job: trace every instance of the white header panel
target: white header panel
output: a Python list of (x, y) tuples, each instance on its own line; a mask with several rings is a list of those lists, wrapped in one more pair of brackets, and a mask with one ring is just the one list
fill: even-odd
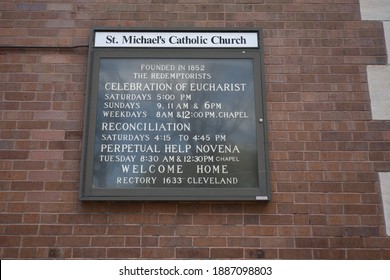
[(95, 38), (94, 47), (107, 47), (148, 48), (258, 48), (258, 32), (139, 32), (97, 31), (95, 33)]

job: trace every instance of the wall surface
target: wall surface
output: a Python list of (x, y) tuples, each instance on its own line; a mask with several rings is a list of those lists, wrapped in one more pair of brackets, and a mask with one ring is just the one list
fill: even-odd
[[(387, 65), (372, 65), (368, 66), (367, 70), (369, 90), (371, 102), (372, 118), (376, 120), (390, 120), (390, 79), (389, 81), (390, 73), (390, 6), (390, 2), (383, 0), (360, 0), (362, 20), (373, 20), (382, 21), (385, 35), (385, 39), (388, 57), (387, 61)], [(384, 172), (379, 172), (380, 182), (384, 212), (386, 227), (386, 231), (387, 235), (390, 235), (390, 181), (388, 180), (390, 175), (389, 170), (384, 170)]]
[[(387, 64), (385, 37), (382, 21), (361, 19), (359, 0), (115, 0), (25, 1), (3, 0), (0, 4), (0, 148), (0, 255), (1, 259), (18, 258), (191, 258), (344, 259), (390, 259), (390, 239), (386, 234), (383, 205), (379, 178), (389, 178), (385, 173), (390, 171), (390, 120), (373, 119), (367, 74), (367, 65), (383, 66)], [(80, 202), (78, 196), (89, 33), (90, 28), (102, 26), (121, 27), (185, 28), (200, 27), (226, 28), (237, 27), (262, 27), (264, 36), (266, 89), (272, 201), (268, 203), (244, 202)]]

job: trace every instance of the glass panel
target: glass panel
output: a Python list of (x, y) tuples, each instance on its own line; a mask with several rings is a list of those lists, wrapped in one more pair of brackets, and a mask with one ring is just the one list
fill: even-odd
[(253, 59), (181, 59), (101, 58), (100, 63), (93, 170), (93, 187), (123, 189), (142, 188), (258, 188), (258, 177), (253, 64)]

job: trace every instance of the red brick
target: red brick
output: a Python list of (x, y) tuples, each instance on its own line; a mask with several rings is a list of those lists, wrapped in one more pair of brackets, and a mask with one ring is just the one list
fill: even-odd
[(49, 122), (45, 121), (19, 121), (17, 124), (17, 129), (47, 129), (49, 126)]
[(174, 258), (175, 252), (174, 248), (141, 248), (141, 252), (140, 257), (142, 258), (151, 259), (149, 258), (158, 259), (169, 259)]
[(10, 201), (14, 202), (19, 201), (25, 201), (26, 196), (25, 193), (21, 192), (16, 192), (12, 191), (14, 192), (4, 192), (3, 194), (2, 201)]
[(59, 213), (67, 213), (72, 212), (74, 211), (76, 207), (76, 203), (66, 203), (58, 202), (56, 203), (43, 203), (41, 209), (42, 212)]
[(292, 247), (293, 243), (294, 245), (294, 240), (293, 238), (275, 237), (263, 237), (265, 238), (261, 238), (261, 247), (264, 248), (287, 248)]
[(295, 241), (295, 246), (298, 248), (327, 248), (329, 247), (329, 243), (327, 238), (296, 238)]
[(140, 249), (138, 248), (108, 248), (107, 251), (107, 258), (111, 258), (115, 259), (122, 258), (120, 259), (133, 258), (139, 258), (140, 256)]
[(125, 240), (125, 247), (140, 247), (141, 245), (141, 241), (139, 237), (135, 236), (133, 237), (126, 237)]
[(381, 235), (378, 227), (348, 227), (347, 226), (346, 231), (347, 236), (362, 236), (369, 237), (367, 236), (373, 237)]
[(45, 185), (45, 189), (48, 191), (68, 191), (77, 190), (77, 184), (69, 182), (46, 182)]
[(208, 226), (204, 226), (201, 225), (197, 226), (178, 226), (176, 229), (176, 235), (183, 236), (207, 236), (209, 233), (209, 228)]
[(243, 233), (243, 228), (241, 225), (237, 226), (224, 225), (222, 226), (210, 226), (210, 232), (209, 234), (213, 236), (241, 236)]
[(368, 150), (368, 143), (364, 142), (339, 142), (337, 151), (338, 150), (343, 151), (341, 150), (352, 151), (356, 151), (356, 150), (360, 151), (364, 151)]
[(27, 178), (27, 172), (23, 171), (0, 171), (0, 176), (1, 180), (6, 180), (10, 181), (15, 180), (17, 181), (24, 180)]
[(360, 220), (358, 216), (352, 215), (347, 215), (349, 216), (343, 215), (328, 215), (327, 218), (327, 224), (331, 226), (334, 225), (343, 225), (347, 224), (352, 225), (358, 225), (360, 224)]
[(388, 142), (371, 142), (370, 145), (370, 150), (373, 151), (386, 151), (390, 150), (390, 143)]
[(332, 183), (328, 182), (324, 183), (320, 182), (318, 183), (311, 183), (310, 186), (310, 191), (313, 192), (324, 192), (337, 193), (342, 192), (342, 184), (340, 183)]
[(340, 226), (333, 226), (321, 227), (315, 226), (317, 227), (313, 227), (313, 236), (323, 236), (323, 237), (327, 236), (338, 237), (345, 236), (346, 230), (344, 227)]
[(243, 223), (243, 216), (239, 214), (238, 215), (234, 215), (234, 214), (232, 215), (228, 215), (227, 218), (227, 224), (230, 225), (242, 225)]
[(24, 214), (23, 217), (23, 222), (27, 224), (28, 223), (33, 224), (44, 223), (45, 219), (46, 221), (45, 216), (47, 215), (41, 215), (43, 216), (42, 219), (40, 214), (36, 214), (32, 213), (34, 214)]
[[(79, 121), (59, 121), (55, 120), (57, 121), (51, 121), (51, 129), (56, 130), (80, 130), (81, 128), (81, 122)], [(68, 104), (70, 104), (69, 102)], [(70, 107), (69, 109), (71, 109)]]
[(11, 248), (3, 247), (0, 252), (2, 259), (16, 259), (20, 257), (20, 249), (18, 248)]
[(331, 182), (345, 182), (356, 181), (357, 179), (358, 174), (357, 174), (353, 172), (326, 172), (324, 175), (324, 181)]
[(80, 131), (66, 131), (65, 134), (65, 140), (73, 140), (78, 139), (78, 140), (82, 139), (82, 132)]
[(48, 145), (47, 141), (36, 141), (18, 140), (20, 141), (16, 141), (15, 146), (16, 149), (25, 150), (42, 150), (46, 149)]
[(210, 251), (210, 257), (213, 259), (236, 259), (243, 258), (244, 251), (240, 248), (211, 248)]
[(193, 224), (196, 225), (215, 225), (226, 224), (227, 222), (227, 217), (226, 215), (222, 215), (210, 214), (208, 215), (194, 215), (193, 220)]
[[(109, 226), (107, 230), (107, 234), (112, 235), (139, 235), (140, 233), (140, 228), (136, 226), (126, 225), (111, 225), (113, 226)], [(148, 234), (150, 232), (152, 232), (147, 230)]]
[[(30, 4), (4, 4), (0, 42), (7, 47), (0, 50), (0, 100), (1, 118), (0, 185), (3, 195), (0, 205), (2, 223), (0, 232), (19, 235), (4, 235), (5, 244), (0, 253), (2, 258), (158, 258), (205, 259), (209, 258), (338, 259), (390, 259), (390, 253), (384, 226), (382, 201), (378, 186), (378, 172), (389, 172), (390, 122), (372, 120), (366, 70), (368, 64), (387, 64), (382, 22), (362, 21), (356, 0), (336, 0), (326, 6), (320, 0), (309, 3), (287, 1), (283, 3), (243, 1), (244, 5), (233, 1), (213, 3), (201, 0), (194, 4), (177, 4), (177, 0), (168, 1), (158, 0), (148, 3), (118, 4), (84, 3), (78, 4), (68, 3)], [(273, 197), (270, 203), (248, 202), (83, 202), (78, 201), (80, 153), (85, 96), (89, 28), (96, 25), (115, 26), (148, 26), (173, 28), (178, 25), (191, 27), (240, 28), (259, 26), (263, 27), (265, 88), (267, 102), (270, 181)], [(17, 45), (25, 45), (33, 48), (13, 48)]]
[(269, 236), (276, 235), (277, 231), (277, 227), (275, 226), (264, 226), (258, 225), (260, 226), (246, 226), (244, 229), (244, 236)]
[(41, 225), (39, 229), (39, 234), (42, 235), (53, 235), (57, 236), (62, 235), (70, 235), (72, 234), (73, 226), (67, 225)]
[(30, 171), (28, 175), (28, 180), (33, 181), (39, 181), (43, 179), (43, 180), (52, 181), (56, 181), (60, 180), (61, 176), (61, 172), (59, 171), (43, 170), (45, 171)]
[(340, 214), (344, 213), (343, 205), (335, 204), (313, 204), (311, 205), (312, 209), (312, 213), (315, 214)]
[(176, 258), (183, 259), (205, 259), (209, 258), (209, 249), (207, 248), (195, 248), (190, 247), (186, 248), (177, 248), (176, 251)]
[(52, 150), (78, 150), (80, 146), (80, 145), (79, 141), (51, 141), (49, 142), (49, 146), (48, 148)]
[(105, 248), (96, 248), (82, 247), (78, 247), (76, 248), (72, 248), (72, 258), (79, 259), (99, 259), (106, 258), (107, 256), (107, 249)]
[(74, 226), (73, 234), (78, 235), (102, 235), (106, 233), (107, 227), (103, 225), (102, 226), (96, 225), (97, 226), (87, 225), (78, 225)]
[(31, 133), (31, 135), (32, 139), (47, 140), (63, 140), (64, 138), (65, 133), (64, 131), (56, 130), (49, 130), (51, 131), (45, 130), (33, 130)]
[(312, 259), (313, 257), (313, 253), (311, 249), (283, 249), (279, 250), (279, 258), (284, 259)]
[(45, 165), (45, 162), (41, 161), (14, 161), (14, 169), (17, 170), (40, 170), (44, 169)]
[(133, 214), (129, 213), (131, 214), (126, 215), (125, 219), (125, 223), (130, 225), (132, 224), (136, 225), (137, 224), (157, 224), (159, 219), (158, 214), (151, 214), (153, 213), (147, 214)]
[(314, 202), (321, 203), (327, 203), (327, 195), (323, 194), (296, 194), (295, 197), (295, 202), (298, 203), (316, 203)]
[(364, 238), (364, 244), (366, 247), (373, 248), (389, 248), (390, 246), (390, 239), (386, 239), (375, 237), (368, 237)]
[(39, 212), (41, 207), (41, 204), (39, 203), (20, 203), (16, 202), (18, 203), (8, 203), (7, 207), (7, 211), (10, 213), (30, 213)]
[(91, 246), (96, 247), (119, 247), (124, 246), (125, 237), (115, 236), (92, 236), (91, 239)]
[(238, 237), (229, 237), (227, 241), (227, 245), (230, 247), (241, 247), (239, 248), (246, 247), (259, 247), (260, 245), (260, 238), (256, 238)]
[(22, 248), (20, 251), (19, 256), (20, 254), (20, 258), (27, 259), (34, 259), (39, 258), (39, 248)]
[(0, 162), (0, 168), (3, 170), (12, 170), (12, 166), (13, 166), (12, 162), (7, 160), (3, 160), (1, 161)]
[(0, 214), (0, 222), (2, 225), (7, 224), (11, 224), (20, 223), (22, 220), (22, 214)]
[(376, 205), (364, 205), (357, 204), (353, 205), (346, 205), (344, 206), (346, 215), (347, 214), (377, 214), (377, 209)]
[(193, 245), (199, 247), (214, 247), (212, 246), (219, 247), (225, 247), (227, 244), (227, 239), (224, 237), (212, 237), (208, 236), (206, 237), (194, 237), (193, 240)]
[(308, 191), (309, 189), (309, 184), (307, 183), (293, 183), (288, 182), (284, 183), (279, 183), (277, 189), (280, 192), (301, 192)]
[(255, 249), (247, 248), (249, 249), (245, 249), (245, 254), (244, 258), (247, 259), (277, 259), (278, 257), (278, 250), (276, 249)]
[(341, 250), (343, 249), (338, 250), (326, 249), (314, 249), (313, 252), (313, 258), (316, 259), (322, 259), (337, 260), (346, 259), (346, 250)]
[(192, 238), (190, 237), (161, 237), (160, 239), (159, 246), (162, 247), (188, 247), (192, 246)]
[(176, 213), (176, 209), (177, 207), (175, 204), (171, 203), (166, 203), (152, 202), (154, 203), (149, 203), (144, 205), (144, 212), (146, 213), (150, 212), (155, 213)]
[(382, 250), (378, 249), (365, 249), (367, 248), (363, 249), (357, 250), (359, 249), (352, 250), (348, 250), (347, 253), (347, 259), (352, 260), (376, 260), (381, 259), (383, 258), (383, 254)]
[(261, 215), (260, 220), (261, 225), (288, 225), (293, 224), (292, 217), (291, 215)]
[(56, 223), (58, 219), (58, 215), (54, 214), (39, 214), (41, 215), (37, 215), (41, 222), (45, 224), (48, 223)]
[(1, 244), (2, 248), (7, 247), (20, 247), (21, 243), (21, 238), (20, 236), (12, 235), (2, 235), (2, 240)]
[(40, 191), (42, 192), (31, 192), (27, 193), (26, 200), (29, 201), (52, 202), (55, 202), (60, 201), (61, 193), (59, 192), (46, 192)]
[(55, 244), (56, 237), (46, 236), (24, 236), (23, 239), (22, 243), (24, 247), (53, 247)]
[(159, 245), (159, 238), (157, 237), (142, 237), (141, 240), (141, 246), (144, 247), (158, 247)]
[(23, 159), (27, 159), (29, 155), (29, 152), (27, 151), (19, 151), (7, 150), (3, 150), (1, 151), (0, 152), (0, 158), (3, 159)]
[(350, 194), (334, 194), (336, 195), (329, 194), (328, 197), (328, 202), (331, 203), (351, 204), (356, 203), (360, 203), (361, 201), (361, 195), (359, 194), (352, 194), (348, 193)]

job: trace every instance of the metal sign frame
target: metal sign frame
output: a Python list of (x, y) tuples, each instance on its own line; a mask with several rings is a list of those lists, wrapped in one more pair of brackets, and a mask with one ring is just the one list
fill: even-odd
[[(91, 29), (88, 70), (87, 94), (85, 104), (83, 146), (80, 187), (80, 200), (193, 201), (199, 200), (268, 201), (272, 198), (269, 185), (266, 109), (264, 83), (262, 36), (261, 30), (256, 29), (234, 30), (213, 30), (209, 29), (189, 30), (111, 29)], [(182, 78), (181, 82), (161, 84), (159, 88), (157, 83), (125, 82), (110, 82), (123, 74), (137, 76), (156, 82), (150, 76), (168, 75)], [(130, 106), (134, 109), (103, 110), (104, 106), (111, 105), (102, 98), (119, 93), (140, 95), (148, 97), (140, 102), (111, 102), (115, 105)], [(242, 119), (242, 124), (226, 134), (215, 134), (208, 128), (207, 133), (202, 133), (208, 123), (231, 123), (233, 119)], [(133, 67), (140, 69), (143, 61), (165, 63), (172, 69), (133, 72)], [(139, 173), (160, 173), (149, 177), (137, 177), (139, 182), (115, 175), (115, 168)], [(242, 155), (247, 145), (245, 140), (238, 140), (241, 130), (250, 134), (253, 155)], [(184, 78), (188, 75), (208, 79), (208, 83), (190, 83)], [(250, 109), (238, 112), (233, 109), (241, 103), (250, 104)], [(187, 129), (187, 137), (172, 132), (173, 127)], [(144, 139), (131, 142), (137, 128), (141, 131)], [(177, 100), (186, 96), (188, 102), (177, 103), (161, 99), (168, 97)], [(228, 133), (233, 133), (237, 143), (227, 145), (223, 142), (230, 138)], [(161, 122), (149, 120), (152, 114), (162, 115)], [(129, 141), (116, 142), (111, 140), (116, 132), (117, 138), (125, 138)], [(192, 178), (183, 168), (194, 170), (196, 174)], [(170, 165), (161, 160), (169, 157), (174, 162)], [(189, 151), (193, 152), (195, 145), (200, 155), (193, 156)], [(214, 94), (219, 102), (206, 99)], [(193, 132), (194, 127), (201, 127), (200, 134)], [(234, 178), (236, 167), (242, 173)], [(240, 74), (248, 73), (250, 77), (241, 78)], [(231, 79), (218, 84), (217, 79)], [(180, 91), (185, 87), (187, 92), (182, 96)], [(118, 132), (125, 129), (129, 131), (125, 135)], [(218, 174), (231, 172), (230, 177)], [(164, 132), (156, 134), (157, 126)], [(183, 140), (191, 137), (192, 144)], [(193, 87), (193, 92), (188, 93), (189, 86)], [(199, 171), (207, 174), (197, 176)], [(124, 165), (120, 158), (129, 163)], [(239, 98), (233, 92), (240, 92)], [(211, 142), (221, 140), (222, 144)], [(208, 150), (200, 153), (202, 147)], [(225, 113), (222, 108), (230, 108)], [(103, 117), (103, 112), (111, 117)], [(150, 88), (154, 83), (157, 88)], [(200, 103), (203, 111), (198, 109)], [(172, 127), (166, 128), (170, 122)]]

